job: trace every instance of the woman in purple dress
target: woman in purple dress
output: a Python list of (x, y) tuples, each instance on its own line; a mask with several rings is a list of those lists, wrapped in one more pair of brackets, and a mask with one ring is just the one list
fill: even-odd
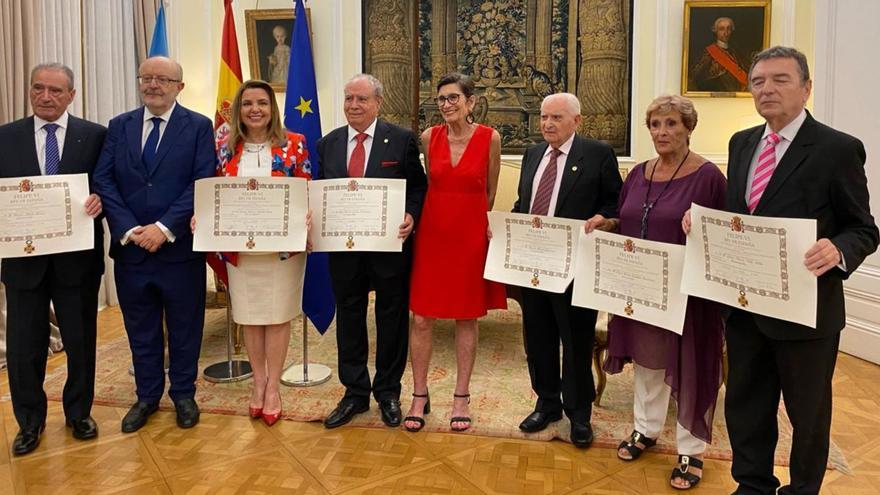
[[(713, 416), (722, 374), (723, 325), (720, 304), (689, 296), (682, 335), (625, 317), (615, 317), (610, 321), (608, 355), (603, 367), (611, 374), (620, 373), (627, 362), (632, 362), (634, 367), (634, 432), (619, 445), (618, 458), (627, 461), (636, 460), (644, 450), (654, 445), (664, 426), (670, 395), (677, 401), (677, 447), (679, 458), (669, 483), (676, 489), (688, 489), (697, 485), (702, 477), (702, 455), (711, 439)], [(609, 219), (599, 216), (588, 219), (585, 229), (615, 230), (621, 234), (649, 240), (684, 245), (686, 238), (681, 226), (682, 217), (692, 203), (723, 210), (725, 203), (726, 179), (718, 167), (689, 149), (689, 138), (697, 123), (697, 114), (690, 100), (677, 95), (663, 95), (654, 100), (646, 111), (646, 123), (659, 156), (635, 166), (628, 175), (619, 198), (620, 219)]]

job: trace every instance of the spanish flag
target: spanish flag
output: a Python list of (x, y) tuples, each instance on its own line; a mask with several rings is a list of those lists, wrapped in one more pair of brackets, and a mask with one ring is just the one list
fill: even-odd
[[(222, 34), (218, 89), (214, 122), (215, 136), (215, 143), (217, 151), (229, 139), (232, 105), (235, 95), (242, 82), (241, 68), (232, 5), (232, 0), (224, 0), (225, 12)], [(207, 257), (208, 264), (217, 274), (224, 284), (228, 284), (225, 261), (219, 253), (209, 253)]]

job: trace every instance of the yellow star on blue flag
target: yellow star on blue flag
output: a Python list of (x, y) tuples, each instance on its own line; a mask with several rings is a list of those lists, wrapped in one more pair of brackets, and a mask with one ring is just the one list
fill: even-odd
[(313, 113), (311, 108), (311, 104), (313, 100), (306, 100), (300, 95), (300, 101), (299, 105), (293, 107), (301, 112), (301, 118), (303, 118), (306, 113)]

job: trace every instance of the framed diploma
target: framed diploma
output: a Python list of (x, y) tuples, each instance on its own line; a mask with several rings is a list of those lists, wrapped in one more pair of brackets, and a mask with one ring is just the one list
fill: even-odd
[(196, 226), (193, 245), (194, 251), (263, 252), (305, 252), (307, 238), (306, 217), (308, 210), (307, 180), (303, 178), (273, 177), (217, 177), (197, 180), (195, 184), (195, 210)]
[(340, 251), (373, 251), (402, 252), (402, 243), (398, 236), (399, 227), (405, 216), (406, 183), (404, 179), (340, 178), (313, 181), (309, 183), (309, 199), (312, 212), (312, 226), (311, 235), (313, 251), (323, 252)]
[(816, 328), (817, 279), (803, 264), (804, 253), (816, 242), (816, 221), (812, 219), (794, 219), (740, 215), (693, 205), (691, 209), (692, 228), (687, 241), (684, 272), (682, 279), (682, 291), (692, 295), (713, 300), (744, 310), (802, 324)]
[(583, 230), (584, 221), (552, 217), (495, 211), (489, 211), (488, 215), (492, 238), (490, 242), (484, 272), (484, 278), (508, 284), (557, 293), (563, 293), (573, 280), (575, 271), (575, 257), (578, 239), (578, 232)]
[(85, 203), (90, 193), (87, 174), (65, 174), (59, 175), (8, 178), (0, 179), (0, 258), (25, 257), (90, 249), (94, 247), (94, 223), (85, 210)]
[(573, 305), (596, 309), (664, 328), (680, 335), (683, 328), (688, 296), (679, 291), (685, 250), (684, 246), (645, 240), (599, 231), (586, 235), (581, 229), (577, 252), (577, 264), (572, 301)]

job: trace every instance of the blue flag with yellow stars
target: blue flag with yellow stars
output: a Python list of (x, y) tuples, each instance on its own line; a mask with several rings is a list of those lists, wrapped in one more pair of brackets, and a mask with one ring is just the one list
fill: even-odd
[[(287, 81), (284, 116), (284, 124), (287, 130), (305, 135), (307, 145), (312, 177), (317, 176), (318, 157), (316, 147), (317, 140), (322, 137), (314, 65), (304, 1), (295, 1), (295, 16)], [(310, 253), (308, 257), (302, 301), (303, 311), (322, 335), (326, 331), (333, 319), (335, 312), (335, 302), (330, 279), (327, 253)]]

